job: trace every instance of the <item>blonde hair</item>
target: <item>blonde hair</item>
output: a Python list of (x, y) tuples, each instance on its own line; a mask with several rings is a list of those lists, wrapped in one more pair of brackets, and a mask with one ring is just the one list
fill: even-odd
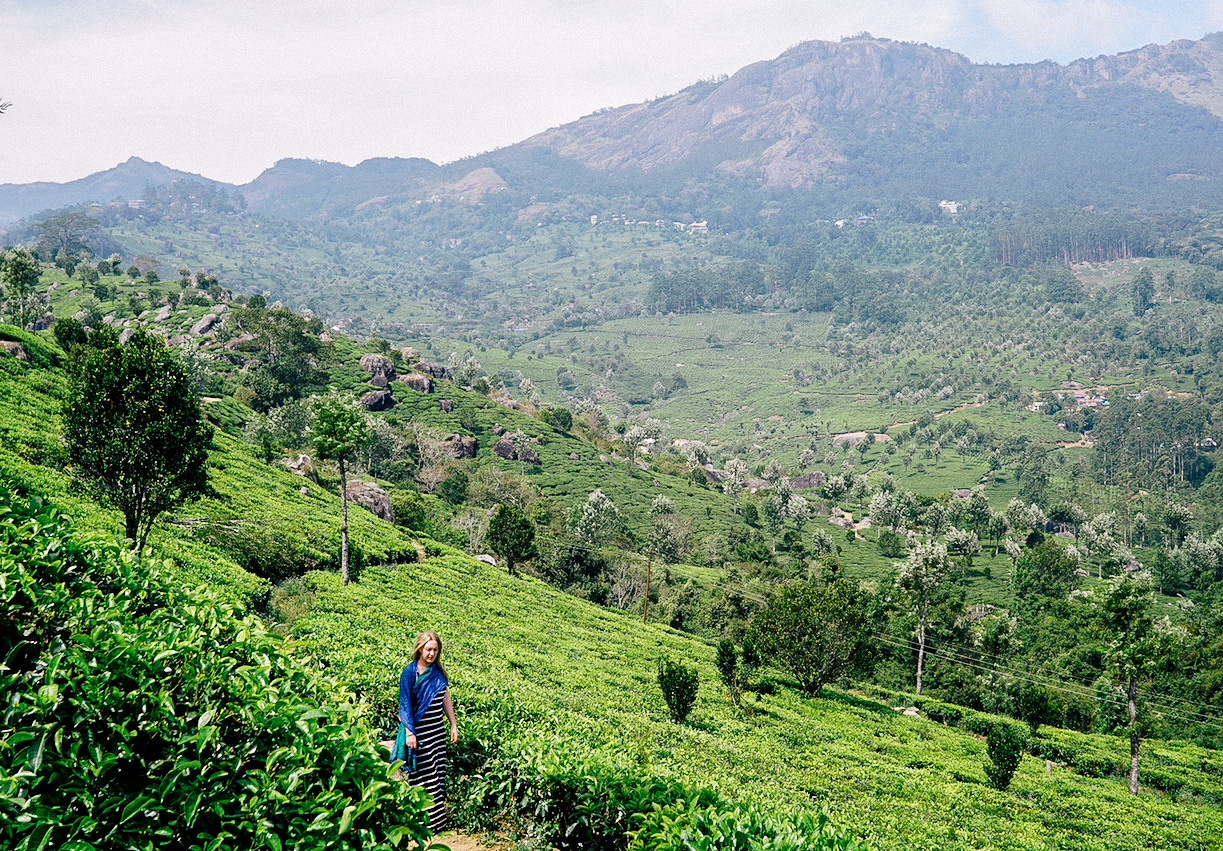
[(445, 670), (441, 663), (442, 649), (442, 641), (438, 633), (432, 630), (427, 630), (422, 632), (416, 637), (412, 659), (413, 662), (418, 662), (425, 646), (430, 640), (436, 641), (438, 648), (438, 652), (434, 664), (443, 675), (446, 676)]

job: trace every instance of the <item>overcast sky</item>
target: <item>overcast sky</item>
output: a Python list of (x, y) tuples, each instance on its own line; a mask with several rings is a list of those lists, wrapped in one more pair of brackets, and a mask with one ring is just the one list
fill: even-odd
[(246, 183), (282, 157), (308, 157), (353, 164), (373, 156), (425, 157), (443, 163), (509, 144), (604, 107), (647, 100), (778, 54), (802, 41), (863, 33), (950, 48), (978, 62), (1070, 61), (1223, 30), (1223, 0), (767, 0), (215, 0), (0, 0), (0, 100), (14, 104), (0, 119), (0, 182), (69, 181), (113, 166), (133, 155), (227, 182)]

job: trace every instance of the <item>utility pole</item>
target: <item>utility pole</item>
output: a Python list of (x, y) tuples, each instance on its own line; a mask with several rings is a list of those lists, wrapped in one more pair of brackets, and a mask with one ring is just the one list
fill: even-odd
[(645, 593), (643, 597), (643, 612), (642, 619), (643, 625), (647, 623), (649, 591), (651, 570), (653, 549), (651, 544), (648, 550), (647, 565), (645, 588)]

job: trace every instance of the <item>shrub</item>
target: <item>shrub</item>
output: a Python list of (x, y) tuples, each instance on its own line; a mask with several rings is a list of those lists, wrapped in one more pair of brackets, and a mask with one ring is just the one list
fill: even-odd
[(1020, 762), (1024, 748), (1024, 736), (1016, 726), (1008, 723), (996, 723), (987, 735), (987, 752), (991, 762), (985, 766), (985, 772), (991, 786), (1001, 790), (1008, 788), (1014, 773)]
[(690, 668), (679, 662), (672, 662), (668, 657), (659, 661), (658, 682), (669, 710), (670, 717), (678, 723), (683, 723), (692, 709), (696, 699), (699, 683), (699, 676), (695, 667)]

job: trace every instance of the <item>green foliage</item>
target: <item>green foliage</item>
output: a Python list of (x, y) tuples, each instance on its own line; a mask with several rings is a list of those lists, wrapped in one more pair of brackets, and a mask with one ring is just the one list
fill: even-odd
[(457, 471), (438, 484), (437, 492), (440, 497), (452, 506), (459, 505), (466, 501), (469, 482), (469, 477), (464, 471)]
[(699, 683), (699, 675), (696, 668), (687, 666), (681, 662), (675, 662), (665, 657), (659, 661), (657, 680), (672, 719), (679, 724), (684, 722), (695, 704)]
[(649, 812), (639, 816), (640, 826), (630, 834), (629, 851), (864, 851), (867, 847), (832, 825), (827, 814), (804, 813), (796, 817), (779, 816), (751, 803), (742, 803), (712, 807), (687, 798), (670, 805), (655, 804)]
[(718, 643), (716, 651), (715, 663), (722, 681), (725, 686), (732, 689), (738, 686), (738, 654), (733, 642), (728, 639), (721, 639)]
[(56, 341), (65, 352), (69, 351), (74, 345), (84, 345), (87, 340), (87, 332), (79, 320), (69, 317), (57, 321), (53, 329)]
[(213, 429), (203, 422), (198, 400), (177, 357), (156, 337), (138, 330), (123, 346), (112, 345), (101, 348), (77, 348), (71, 364), (68, 395), (64, 405), (65, 440), (72, 474), (95, 499), (124, 513), (125, 533), (137, 551), (141, 550), (158, 515), (205, 493), (207, 484), (206, 462)]
[(429, 837), (422, 793), (387, 779), (385, 766), (354, 705), (335, 701), (336, 688), (285, 656), (281, 643), (264, 632), (260, 624), (204, 592), (186, 593), (169, 586), (152, 567), (112, 547), (75, 538), (61, 515), (38, 500), (23, 503), (6, 492), (0, 494), (0, 631), (7, 654), (0, 685), (6, 697), (0, 720), (0, 845), (12, 849), (245, 848), (356, 849), (384, 843), (421, 848)]
[(41, 272), (40, 264), (29, 252), (21, 248), (15, 248), (0, 252), (0, 296), (4, 296), (9, 317), (18, 328), (24, 329), (36, 316), (40, 309), (40, 303), (36, 291)]
[(873, 632), (869, 595), (862, 590), (855, 579), (841, 578), (829, 584), (817, 581), (809, 581), (787, 587), (754, 615), (748, 632), (764, 657), (792, 675), (805, 693), (815, 695), (826, 684), (852, 672), (867, 670), (871, 656), (870, 642)]
[(568, 432), (572, 428), (573, 422), (572, 414), (568, 408), (560, 407), (546, 407), (540, 410), (540, 418), (546, 423), (563, 432)]
[(508, 573), (512, 575), (516, 574), (516, 565), (528, 561), (537, 555), (535, 543), (535, 525), (522, 510), (511, 504), (502, 503), (498, 505), (489, 522), (485, 540), (487, 544), (505, 563)]
[(997, 789), (1003, 790), (1007, 789), (1023, 755), (1024, 745), (1024, 735), (1020, 729), (1010, 724), (995, 724), (989, 732), (987, 738), (987, 753), (991, 762), (984, 768), (990, 784)]
[(369, 440), (369, 432), (363, 409), (354, 401), (347, 401), (334, 395), (320, 399), (316, 404), (314, 421), (311, 427), (313, 447), (319, 458), (324, 460), (351, 461), (357, 453)]

